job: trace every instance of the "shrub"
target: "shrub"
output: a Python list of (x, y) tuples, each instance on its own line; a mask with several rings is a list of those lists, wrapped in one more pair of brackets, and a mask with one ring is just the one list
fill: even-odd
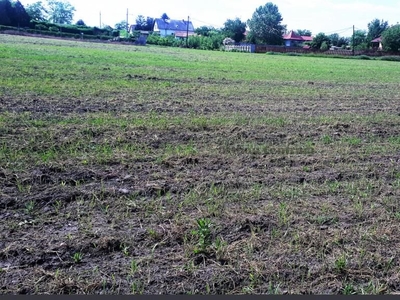
[(158, 45), (163, 46), (173, 46), (174, 44), (174, 40), (175, 40), (174, 36), (170, 36), (166, 37), (160, 37), (158, 41)]
[(35, 26), (35, 30), (46, 31), (48, 30), (48, 27), (42, 24), (36, 24)]
[(392, 26), (386, 30), (384, 32), (382, 36), (383, 40), (383, 44), (386, 51), (396, 52), (400, 52), (400, 23), (396, 25)]
[(188, 44), (190, 48), (199, 49), (201, 45), (201, 37), (199, 36), (190, 36), (188, 40)]
[(360, 55), (355, 57), (357, 59), (367, 60), (371, 60), (372, 58), (370, 56), (364, 55)]
[(17, 30), (17, 28), (9, 26), (0, 25), (0, 31), (11, 30)]
[(161, 37), (159, 36), (161, 35), (155, 34), (150, 34), (147, 39), (147, 43), (149, 44), (158, 45), (158, 43)]
[(291, 52), (287, 52), (286, 55), (289, 56), (302, 56), (302, 54), (301, 53)]
[(49, 31), (54, 32), (59, 32), (59, 28), (55, 26), (51, 26), (50, 28), (49, 26)]
[(400, 56), (383, 56), (379, 59), (381, 60), (386, 61), (396, 61), (400, 62)]
[(98, 39), (103, 40), (109, 40), (110, 38), (110, 36), (106, 35), (101, 35), (97, 36)]
[(329, 45), (327, 41), (323, 41), (320, 47), (321, 52), (322, 51), (326, 51), (329, 50)]

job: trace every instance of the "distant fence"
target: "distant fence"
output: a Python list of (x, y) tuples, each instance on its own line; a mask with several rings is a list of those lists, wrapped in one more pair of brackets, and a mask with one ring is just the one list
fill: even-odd
[[(336, 55), (345, 56), (353, 56), (353, 50), (340, 49), (324, 51), (312, 49), (303, 48), (299, 47), (292, 47), (269, 45), (258, 45), (252, 44), (236, 43), (238, 44), (225, 45), (225, 51), (249, 52), (250, 53), (265, 53), (269, 52), (284, 53), (314, 54)], [(385, 55), (400, 55), (397, 53), (390, 53), (381, 51), (373, 50), (354, 50), (354, 55), (382, 56)]]
[(225, 45), (225, 51), (234, 51), (245, 52), (254, 53), (256, 49), (256, 45), (252, 44), (245, 44), (239, 43), (241, 44)]
[[(340, 55), (341, 56), (353, 56), (353, 51), (351, 50), (341, 49), (324, 51), (297, 47), (276, 46), (272, 45), (255, 45), (255, 53), (265, 53), (269, 52), (286, 53), (312, 54)], [(381, 51), (371, 50), (355, 50), (354, 55), (382, 56), (385, 55), (397, 55), (394, 53), (390, 53)]]

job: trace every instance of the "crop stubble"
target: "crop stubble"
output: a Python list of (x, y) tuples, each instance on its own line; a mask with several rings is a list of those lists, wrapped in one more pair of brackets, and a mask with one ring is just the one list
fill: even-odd
[[(398, 206), (400, 183), (399, 85), (394, 78), (399, 73), (397, 63), (300, 57), (283, 57), (148, 47), (108, 45), (102, 49), (96, 44), (0, 36), (2, 66), (0, 86), (0, 270), (0, 293), (84, 293), (119, 294), (125, 293), (201, 294), (282, 293), (371, 294), (394, 293), (400, 290), (398, 253), (400, 212)], [(210, 219), (209, 235), (202, 237), (200, 225), (197, 220)]]

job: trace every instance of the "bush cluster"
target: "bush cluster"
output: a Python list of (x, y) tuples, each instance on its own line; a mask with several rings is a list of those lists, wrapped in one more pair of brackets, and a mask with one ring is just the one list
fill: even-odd
[(95, 27), (91, 27), (75, 25), (64, 25), (56, 24), (45, 22), (32, 21), (29, 27), (25, 28), (20, 28), (0, 25), (0, 31), (7, 31), (24, 32), (32, 34), (37, 34), (49, 36), (62, 37), (81, 39), (92, 39), (109, 40), (115, 37), (119, 37), (119, 30), (114, 30), (102, 29)]
[[(190, 36), (187, 43), (189, 48), (207, 50), (219, 50), (221, 47), (223, 39), (224, 39), (223, 35), (215, 35), (211, 36)], [(186, 39), (176, 39), (174, 36), (162, 37), (158, 34), (150, 34), (146, 43), (155, 45), (175, 47), (186, 47)]]

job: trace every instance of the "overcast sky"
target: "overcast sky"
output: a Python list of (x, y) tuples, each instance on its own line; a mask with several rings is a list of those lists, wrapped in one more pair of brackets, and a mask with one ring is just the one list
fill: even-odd
[[(100, 26), (100, 11), (102, 24), (113, 26), (117, 23), (126, 19), (126, 12), (129, 11), (129, 24), (135, 23), (136, 16), (140, 14), (152, 17), (160, 17), (165, 11), (171, 19), (186, 19), (189, 15), (195, 27), (204, 25), (218, 27), (222, 27), (226, 20), (238, 17), (243, 21), (247, 21), (252, 15), (256, 8), (270, 1), (262, 0), (111, 0), (68, 0), (76, 9), (74, 22), (81, 19), (89, 26)], [(351, 36), (351, 28), (354, 24), (357, 29), (367, 29), (367, 24), (375, 18), (387, 20), (390, 25), (398, 23), (400, 19), (400, 0), (273, 0), (272, 2), (277, 5), (288, 30), (295, 29), (310, 29), (314, 35), (320, 32), (330, 33), (337, 32), (344, 36)], [(23, 5), (33, 3), (38, 0), (20, 0)]]

